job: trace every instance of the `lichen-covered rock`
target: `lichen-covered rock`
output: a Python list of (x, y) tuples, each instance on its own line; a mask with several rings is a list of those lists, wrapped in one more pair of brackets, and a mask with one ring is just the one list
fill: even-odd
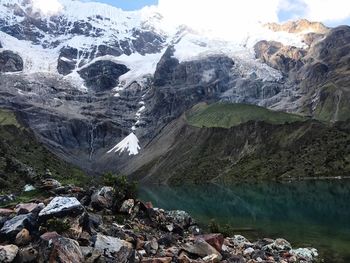
[(134, 258), (135, 254), (133, 250), (132, 244), (126, 241), (116, 238), (110, 236), (106, 236), (101, 234), (97, 234), (96, 239), (94, 246), (97, 251), (99, 251), (108, 257), (112, 257), (112, 256), (118, 260), (115, 262), (125, 263), (129, 262)]
[(5, 263), (10, 263), (14, 261), (18, 253), (19, 249), (17, 246), (13, 245), (8, 245), (4, 246), (0, 246), (0, 262)]
[(78, 200), (74, 197), (55, 197), (44, 209), (40, 211), (39, 216), (39, 218), (44, 219), (42, 218), (58, 217), (62, 217), (67, 215), (74, 216), (72, 215), (77, 215), (83, 213), (84, 209), (84, 208)]
[(317, 257), (318, 257), (318, 253), (316, 249), (314, 248), (301, 248), (297, 249), (292, 249), (289, 253), (295, 256), (295, 257), (304, 259), (308, 261), (312, 261), (313, 260)]
[(165, 215), (170, 221), (175, 223), (179, 225), (184, 228), (188, 227), (194, 224), (195, 224), (195, 222), (192, 218), (187, 212), (179, 210), (175, 210), (171, 211), (165, 211)]

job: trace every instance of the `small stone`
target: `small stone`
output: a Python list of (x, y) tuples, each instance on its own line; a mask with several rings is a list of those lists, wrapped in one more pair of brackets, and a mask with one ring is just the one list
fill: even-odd
[(216, 254), (212, 254), (212, 255), (207, 256), (203, 258), (204, 261), (210, 263), (216, 263), (220, 262), (221, 258), (217, 255)]
[(144, 246), (145, 251), (146, 249), (147, 254), (151, 254), (155, 255), (157, 252), (159, 248), (158, 242), (157, 241), (154, 237), (151, 241), (147, 241)]
[(26, 229), (25, 228), (21, 230), (16, 236), (15, 243), (19, 246), (23, 246), (29, 244), (31, 240), (30, 232)]
[(5, 246), (0, 246), (0, 262), (5, 263), (10, 263), (14, 261), (18, 253), (19, 249), (16, 245), (7, 245)]

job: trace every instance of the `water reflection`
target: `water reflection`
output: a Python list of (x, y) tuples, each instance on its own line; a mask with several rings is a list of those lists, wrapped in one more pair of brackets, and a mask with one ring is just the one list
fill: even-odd
[(168, 209), (182, 209), (189, 212), (203, 225), (207, 225), (211, 218), (222, 224), (229, 224), (237, 228), (251, 228), (256, 231), (244, 233), (252, 238), (268, 236), (273, 237), (284, 237), (297, 246), (316, 246), (330, 262), (350, 262), (350, 180), (338, 181), (310, 181), (287, 183), (278, 183), (240, 184), (227, 186), (210, 184), (211, 185), (177, 187), (159, 186), (145, 187), (140, 190), (141, 199), (152, 201), (156, 206)]

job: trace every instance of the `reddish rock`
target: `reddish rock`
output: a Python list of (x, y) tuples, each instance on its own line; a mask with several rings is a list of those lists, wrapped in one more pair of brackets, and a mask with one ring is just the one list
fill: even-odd
[(222, 250), (222, 246), (224, 242), (224, 238), (223, 235), (218, 233), (219, 234), (208, 234), (196, 236), (196, 239), (202, 239), (204, 240), (218, 251), (220, 251)]
[(153, 204), (150, 202), (146, 202), (145, 205), (145, 207), (149, 209), (153, 209)]
[(12, 214), (13, 213), (15, 212), (11, 209), (8, 209), (0, 208), (0, 216), (8, 216)]
[(40, 249), (40, 255), (42, 262), (58, 262), (73, 263), (77, 263), (84, 262), (84, 258), (81, 251), (80, 247), (77, 241), (67, 238), (61, 236), (55, 232), (49, 232), (42, 235), (41, 238), (42, 241)]
[(44, 204), (28, 203), (24, 203), (26, 204), (18, 204), (15, 209), (15, 212), (18, 214), (26, 214), (38, 211), (44, 208)]

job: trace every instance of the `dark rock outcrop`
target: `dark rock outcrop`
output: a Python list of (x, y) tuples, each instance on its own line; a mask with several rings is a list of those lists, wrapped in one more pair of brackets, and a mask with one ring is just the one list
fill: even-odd
[(109, 90), (117, 86), (119, 77), (124, 74), (128, 72), (129, 70), (125, 65), (119, 64), (110, 61), (106, 61), (100, 60), (102, 61), (98, 61), (79, 71), (80, 76), (84, 79), (87, 86), (97, 92)]
[(21, 57), (17, 54), (11, 51), (6, 50), (2, 52), (0, 52), (0, 72), (15, 72), (22, 71), (23, 69), (23, 61)]

